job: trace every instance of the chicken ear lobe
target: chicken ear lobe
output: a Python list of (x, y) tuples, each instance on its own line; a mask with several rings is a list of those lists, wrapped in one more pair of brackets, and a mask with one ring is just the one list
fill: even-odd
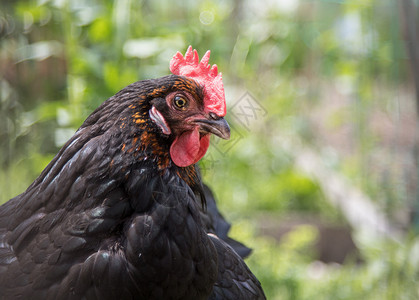
[(149, 111), (149, 115), (152, 121), (158, 126), (159, 126), (163, 133), (164, 134), (168, 135), (171, 134), (171, 130), (162, 114), (153, 106)]

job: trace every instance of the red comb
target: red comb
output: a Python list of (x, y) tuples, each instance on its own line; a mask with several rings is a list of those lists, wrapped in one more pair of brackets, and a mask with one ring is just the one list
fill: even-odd
[(208, 50), (199, 63), (199, 57), (197, 51), (190, 46), (189, 46), (184, 57), (179, 51), (174, 55), (170, 63), (170, 71), (174, 74), (189, 77), (195, 80), (199, 83), (204, 86), (205, 97), (204, 100), (204, 104), (207, 111), (215, 113), (220, 117), (226, 116), (226, 108), (224, 90), (222, 79), (222, 74), (218, 73), (218, 69), (215, 63), (212, 67), (209, 63), (210, 51)]

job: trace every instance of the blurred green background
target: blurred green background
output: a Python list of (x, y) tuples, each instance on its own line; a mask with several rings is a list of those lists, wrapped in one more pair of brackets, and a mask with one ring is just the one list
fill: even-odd
[(149, 1), (52, 0), (16, 1), (4, 0), (0, 5), (0, 204), (24, 191), (85, 119), (99, 104), (125, 86), (135, 81), (169, 75), (169, 61), (176, 51), (184, 52), (191, 44), (202, 56), (207, 49), (211, 50), (211, 63), (216, 63), (223, 73), (228, 109), (228, 120), (232, 127), (232, 139), (226, 142), (215, 139), (201, 166), (204, 179), (214, 189), (221, 210), (233, 224), (232, 235), (254, 249), (247, 262), (262, 284), (269, 299), (419, 299), (418, 176), (418, 120), (415, 87), (419, 91), (417, 66), (419, 1), (409, 0), (272, 0), (186, 1), (177, 3), (165, 0)]

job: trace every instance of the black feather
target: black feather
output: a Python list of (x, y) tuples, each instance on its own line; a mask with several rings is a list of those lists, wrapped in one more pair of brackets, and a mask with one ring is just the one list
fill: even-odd
[[(154, 80), (140, 81), (127, 87), (106, 101), (90, 115), (78, 130), (25, 192), (0, 206), (0, 299), (201, 299), (226, 297), (230, 299), (262, 299), (264, 295), (259, 284), (236, 251), (243, 257), (250, 253), (250, 249), (228, 237), (229, 225), (218, 211), (211, 191), (202, 184), (195, 166), (179, 168), (170, 161), (169, 150), (173, 137), (164, 136), (148, 116), (151, 100), (158, 99), (177, 89), (184, 89), (202, 102), (202, 87), (187, 78), (173, 75)], [(207, 233), (212, 233), (231, 244), (232, 248), (216, 237)]]

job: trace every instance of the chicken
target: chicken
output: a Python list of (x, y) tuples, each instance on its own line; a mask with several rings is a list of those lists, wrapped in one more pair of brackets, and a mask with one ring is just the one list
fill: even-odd
[(199, 62), (198, 53), (189, 46), (185, 56), (177, 52), (170, 64), (171, 75), (156, 79), (140, 81), (127, 86), (95, 110), (24, 193), (8, 201), (0, 207), (0, 299), (265, 299), (261, 285), (232, 246), (243, 256), (249, 254), (249, 249), (227, 237), (229, 226), (219, 213), (209, 189), (202, 185), (196, 164), (205, 154), (209, 146), (211, 134), (228, 139), (231, 131), (224, 118), (226, 109), (222, 79), (217, 67), (209, 65), (209, 50)]

